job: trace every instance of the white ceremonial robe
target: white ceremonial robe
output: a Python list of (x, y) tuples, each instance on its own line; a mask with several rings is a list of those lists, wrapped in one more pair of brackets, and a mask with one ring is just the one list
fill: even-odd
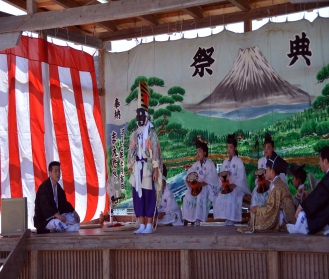
[(227, 194), (218, 194), (218, 195), (213, 204), (213, 211), (215, 219), (225, 219), (230, 220), (236, 222), (240, 222), (242, 219), (242, 199), (245, 194), (250, 194), (250, 190), (248, 186), (247, 181), (245, 169), (242, 161), (238, 156), (234, 156), (230, 163), (228, 159), (225, 159), (221, 167), (220, 171), (230, 171), (230, 175), (229, 180), (230, 184), (235, 184), (236, 186), (231, 193)]
[[(253, 189), (251, 203), (250, 207), (257, 206), (264, 206), (266, 203), (267, 202), (270, 191), (270, 190), (267, 191), (263, 193), (258, 193), (257, 190), (258, 185), (257, 178), (255, 180), (255, 188)], [(258, 160), (258, 169), (262, 168), (266, 170), (266, 166), (267, 158), (264, 156)], [(286, 184), (286, 176), (284, 173), (280, 173), (279, 177), (280, 177), (282, 181)]]
[(73, 213), (64, 213), (61, 215), (65, 216), (66, 220), (66, 222), (64, 223), (59, 220), (60, 219), (55, 218), (49, 221), (46, 227), (46, 229), (50, 230), (52, 232), (62, 232), (66, 231), (71, 232), (78, 231), (80, 227), (80, 223), (79, 223), (75, 220), (74, 215)]
[(166, 214), (163, 218), (159, 219), (158, 220), (158, 224), (162, 224), (166, 225), (170, 224), (174, 226), (176, 226), (183, 225), (182, 216), (181, 210), (171, 190), (170, 185), (167, 184), (164, 189), (160, 206), (158, 210), (160, 214), (160, 212), (165, 212)]
[(208, 216), (211, 202), (217, 194), (219, 186), (219, 181), (215, 165), (210, 159), (207, 159), (205, 163), (201, 166), (200, 161), (195, 162), (187, 172), (187, 175), (192, 172), (198, 173), (198, 181), (207, 183), (207, 185), (203, 186), (201, 192), (196, 196), (191, 196), (191, 188), (186, 184), (188, 189), (186, 194), (183, 200), (183, 204), (182, 209), (183, 220), (186, 220), (190, 222), (194, 222), (197, 220), (204, 222), (206, 221)]

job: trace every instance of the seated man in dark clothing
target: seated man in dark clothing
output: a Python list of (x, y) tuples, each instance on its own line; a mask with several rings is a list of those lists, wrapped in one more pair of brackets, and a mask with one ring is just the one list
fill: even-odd
[(325, 175), (314, 190), (313, 190), (305, 200), (301, 202), (296, 211), (296, 216), (297, 220), (296, 224), (288, 224), (287, 227), (289, 233), (314, 234), (318, 232), (323, 229), (325, 235), (329, 235), (329, 146), (324, 146), (320, 151), (319, 166), (320, 164), (321, 169), (325, 174)]
[(37, 229), (37, 233), (44, 233), (52, 231), (60, 232), (67, 231), (77, 231), (80, 227), (80, 217), (71, 204), (67, 201), (65, 192), (58, 182), (61, 176), (60, 167), (60, 162), (54, 161), (49, 164), (48, 170), (49, 172), (49, 178), (42, 183), (39, 188), (36, 195), (35, 206), (34, 225)]

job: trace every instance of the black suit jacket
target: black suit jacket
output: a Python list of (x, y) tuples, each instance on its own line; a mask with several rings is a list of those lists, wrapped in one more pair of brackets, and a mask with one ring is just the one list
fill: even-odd
[(307, 217), (308, 227), (310, 234), (316, 233), (322, 229), (325, 225), (329, 224), (329, 173), (327, 173), (305, 200), (301, 204), (301, 205)]
[(73, 206), (67, 201), (65, 192), (62, 188), (58, 182), (57, 184), (58, 206), (57, 210), (56, 204), (54, 200), (53, 188), (51, 182), (49, 178), (43, 182), (40, 186), (37, 192), (36, 196), (35, 205), (34, 226), (39, 230), (43, 230), (46, 226), (49, 221), (49, 218), (53, 217), (58, 211), (60, 214), (67, 213), (75, 211), (74, 210)]

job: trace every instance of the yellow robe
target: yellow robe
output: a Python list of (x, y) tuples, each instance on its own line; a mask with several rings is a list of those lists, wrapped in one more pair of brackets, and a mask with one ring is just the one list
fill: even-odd
[[(281, 179), (282, 178), (277, 178), (273, 183), (274, 186), (269, 195), (267, 203), (263, 206), (258, 208), (256, 214), (252, 216), (248, 225), (246, 228), (241, 227), (237, 230), (240, 232), (269, 232), (286, 231), (286, 224), (289, 223), (295, 224), (296, 221), (295, 216), (295, 209), (292, 197), (290, 192), (287, 186)], [(280, 227), (280, 210), (283, 212), (284, 218), (283, 222)]]

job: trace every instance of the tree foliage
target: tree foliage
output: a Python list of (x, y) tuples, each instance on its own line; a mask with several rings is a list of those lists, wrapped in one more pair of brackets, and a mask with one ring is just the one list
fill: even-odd
[(137, 100), (138, 96), (138, 90), (136, 89), (134, 89), (127, 97), (125, 101), (126, 101), (127, 105), (128, 104), (135, 99)]
[(301, 137), (302, 137), (309, 135), (313, 135), (311, 134), (316, 133), (316, 124), (314, 120), (311, 120), (306, 122), (301, 126), (300, 133)]
[[(137, 100), (138, 96), (138, 87), (140, 81), (146, 81), (149, 87), (150, 91), (150, 95), (148, 112), (149, 116), (153, 117), (155, 128), (158, 130), (165, 126), (169, 124), (169, 119), (172, 112), (182, 112), (182, 106), (174, 104), (177, 102), (183, 102), (185, 93), (185, 89), (178, 86), (174, 86), (168, 89), (167, 95), (160, 94), (154, 90), (154, 86), (162, 87), (166, 86), (163, 80), (157, 77), (152, 77), (148, 78), (144, 76), (137, 76), (131, 88), (131, 92), (126, 99), (126, 104), (130, 104), (132, 101)], [(185, 132), (181, 125), (172, 125), (174, 126), (169, 126), (171, 131), (179, 134)], [(127, 129), (130, 132), (137, 127), (135, 119), (132, 119), (128, 125)]]
[(130, 133), (137, 128), (136, 120), (135, 118), (131, 120), (127, 126), (127, 129), (129, 133)]
[(159, 103), (160, 105), (167, 104), (174, 104), (175, 102), (175, 101), (172, 97), (166, 96), (164, 96), (159, 99)]
[(150, 77), (148, 80), (148, 85), (152, 87), (155, 86), (163, 87), (164, 85), (164, 81), (161, 79), (157, 77)]
[(325, 107), (329, 105), (329, 97), (327, 96), (318, 96), (314, 101), (312, 105), (313, 109), (319, 109)]
[(140, 80), (141, 81), (146, 81), (146, 82), (148, 81), (147, 77), (143, 76), (140, 76), (136, 77), (136, 78), (132, 86), (131, 87), (131, 91), (133, 91), (137, 88), (138, 88)]
[(175, 94), (171, 96), (176, 102), (182, 102), (184, 99), (181, 95), (177, 94)]
[(172, 112), (181, 112), (182, 111), (182, 107), (178, 105), (168, 105), (167, 108), (169, 110)]
[(316, 77), (319, 82), (323, 82), (325, 79), (329, 78), (329, 63), (328, 65), (323, 67), (317, 74)]
[(323, 121), (325, 122), (318, 123), (318, 125), (316, 127), (316, 131), (317, 135), (321, 136), (323, 135), (327, 135), (329, 132), (329, 121)]
[(327, 146), (329, 146), (329, 140), (321, 140), (317, 142), (314, 146), (314, 148), (313, 146), (315, 152), (319, 153), (322, 147)]
[[(318, 109), (324, 107), (329, 106), (329, 84), (326, 84), (322, 90), (322, 95), (317, 97), (314, 101), (312, 105), (312, 106), (314, 109)], [(329, 78), (329, 63), (328, 65), (324, 67), (318, 72), (316, 77), (319, 82), (323, 82), (325, 80)]]
[(156, 110), (154, 113), (154, 119), (158, 119), (160, 117), (165, 115), (167, 116), (171, 116), (171, 112), (167, 109), (164, 109), (163, 108)]
[(323, 96), (327, 96), (328, 98), (329, 94), (329, 84), (326, 84), (322, 90), (322, 94)]
[(171, 87), (168, 91), (168, 95), (173, 95), (178, 94), (183, 96), (184, 94), (185, 96), (185, 89), (181, 88), (183, 87), (176, 86)]

